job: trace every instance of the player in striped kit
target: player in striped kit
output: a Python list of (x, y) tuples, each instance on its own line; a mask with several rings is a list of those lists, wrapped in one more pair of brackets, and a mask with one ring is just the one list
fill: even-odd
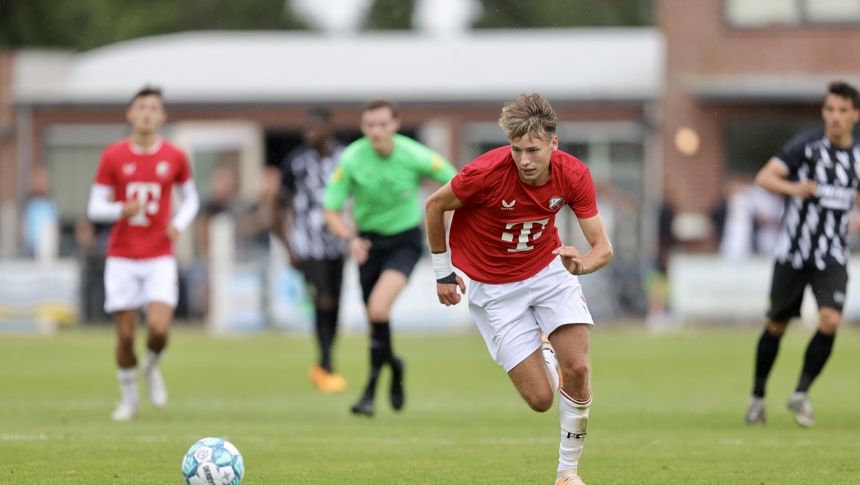
[(758, 342), (755, 364), (754, 385), (746, 416), (747, 425), (765, 424), (765, 384), (779, 350), (779, 344), (790, 320), (799, 316), (805, 288), (811, 286), (819, 311), (819, 326), (808, 345), (798, 383), (786, 404), (799, 425), (810, 427), (815, 422), (808, 391), (830, 356), (845, 302), (848, 277), (847, 268), (849, 251), (847, 237), (850, 214), (855, 204), (860, 176), (860, 145), (853, 136), (854, 127), (860, 117), (858, 90), (845, 82), (835, 82), (829, 85), (821, 110), (825, 128), (800, 134), (794, 138), (757, 173), (755, 181), (761, 187), (786, 197), (780, 236), (777, 243), (766, 326)]
[(340, 393), (346, 390), (347, 384), (343, 376), (335, 371), (332, 355), (332, 349), (337, 331), (346, 244), (329, 231), (326, 226), (322, 203), (326, 182), (337, 164), (344, 147), (333, 135), (329, 111), (323, 108), (313, 108), (307, 113), (303, 127), (303, 143), (288, 154), (280, 168), (282, 176), (281, 187), (274, 208), (273, 230), (289, 249), (290, 263), (302, 273), (310, 288), (314, 303), (315, 327), (319, 351), (319, 363), (310, 367), (309, 375), (315, 386), (324, 393)]

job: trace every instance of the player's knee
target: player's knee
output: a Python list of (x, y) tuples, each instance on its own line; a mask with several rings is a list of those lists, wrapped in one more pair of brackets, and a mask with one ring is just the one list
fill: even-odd
[(542, 413), (552, 409), (554, 395), (548, 387), (546, 392), (538, 392), (526, 397), (526, 402), (532, 410)]
[(590, 366), (586, 360), (578, 360), (562, 368), (562, 375), (566, 383), (567, 382), (588, 382), (590, 370)]
[(383, 322), (389, 320), (390, 310), (387, 305), (371, 302), (368, 305), (367, 311), (368, 313), (368, 317), (371, 322)]
[(147, 348), (153, 352), (160, 353), (164, 350), (167, 345), (168, 335), (166, 328), (156, 328), (150, 327), (147, 340)]
[(335, 296), (328, 294), (319, 294), (315, 300), (315, 304), (318, 310), (327, 311), (334, 311), (338, 310), (338, 305), (339, 301)]
[(148, 342), (150, 346), (154, 345), (163, 347), (166, 343), (168, 336), (168, 326), (164, 325), (150, 324), (148, 328)]
[(117, 347), (120, 352), (125, 354), (134, 353), (134, 337), (132, 333), (131, 335), (125, 334), (119, 334), (117, 343)]
[(767, 325), (767, 329), (768, 333), (774, 336), (781, 336), (785, 333), (788, 323), (789, 322), (781, 322), (769, 321)]
[(833, 309), (825, 308), (820, 311), (820, 316), (819, 331), (828, 335), (832, 335), (836, 333), (841, 320), (841, 313)]

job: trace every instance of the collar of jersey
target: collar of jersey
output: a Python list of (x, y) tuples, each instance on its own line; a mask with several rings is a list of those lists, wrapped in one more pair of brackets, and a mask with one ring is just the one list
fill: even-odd
[(155, 144), (152, 147), (148, 148), (141, 147), (135, 144), (129, 138), (128, 144), (131, 152), (137, 155), (150, 155), (155, 153), (159, 151), (163, 143), (163, 139), (160, 137), (158, 137)]

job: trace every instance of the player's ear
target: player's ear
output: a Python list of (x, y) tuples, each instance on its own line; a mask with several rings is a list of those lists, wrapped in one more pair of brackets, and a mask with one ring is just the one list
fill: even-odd
[(558, 136), (554, 134), (551, 140), (551, 149), (553, 150), (557, 150), (559, 142), (558, 141)]

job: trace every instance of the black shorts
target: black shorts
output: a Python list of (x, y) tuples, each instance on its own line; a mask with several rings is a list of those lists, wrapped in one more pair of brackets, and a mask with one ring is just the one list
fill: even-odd
[(343, 275), (344, 259), (311, 260), (301, 260), (299, 269), (303, 274), (305, 279), (312, 287), (312, 294), (315, 304), (322, 299), (327, 297), (332, 299), (337, 303), (340, 298)]
[(846, 266), (833, 264), (828, 266), (823, 270), (806, 267), (800, 270), (794, 269), (791, 265), (777, 262), (774, 266), (770, 296), (770, 308), (767, 313), (769, 319), (776, 322), (785, 322), (800, 315), (805, 288), (810, 284), (819, 308), (826, 307), (835, 309), (841, 313), (844, 307), (848, 276)]
[(400, 233), (386, 236), (377, 233), (361, 232), (360, 237), (367, 239), (372, 243), (367, 261), (358, 267), (364, 303), (368, 302), (372, 290), (384, 270), (395, 270), (403, 274), (408, 278), (411, 274), (423, 251), (422, 236), (421, 230), (417, 227)]

